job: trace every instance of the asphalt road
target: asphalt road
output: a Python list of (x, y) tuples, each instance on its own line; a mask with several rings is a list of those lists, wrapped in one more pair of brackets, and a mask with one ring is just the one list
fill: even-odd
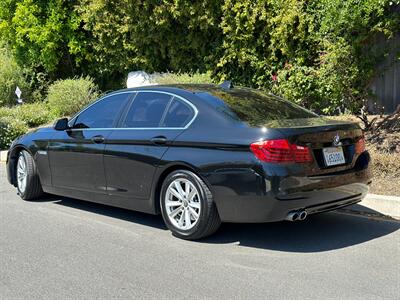
[(5, 182), (4, 164), (0, 164), (0, 299), (57, 299), (172, 298), (217, 298), (236, 299), (241, 298), (344, 299), (400, 299), (400, 222), (372, 220), (364, 217), (332, 213), (312, 217), (303, 222), (285, 222), (269, 224), (225, 224), (214, 236), (200, 242), (188, 242), (174, 238), (165, 227), (160, 217), (60, 197), (46, 198), (38, 202), (25, 202), (18, 197), (15, 190)]

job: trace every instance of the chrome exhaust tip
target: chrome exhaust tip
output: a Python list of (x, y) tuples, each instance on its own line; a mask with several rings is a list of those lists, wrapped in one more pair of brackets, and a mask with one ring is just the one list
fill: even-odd
[(298, 210), (300, 211), (293, 211), (288, 213), (285, 219), (285, 220), (290, 221), (301, 221), (305, 219), (306, 219), (307, 215), (308, 215), (307, 211), (303, 210)]
[(296, 211), (292, 212), (289, 212), (286, 217), (285, 220), (290, 221), (294, 221), (298, 220), (299, 216), (299, 213)]
[(302, 221), (303, 220), (305, 220), (308, 214), (306, 214), (308, 213), (304, 210), (300, 212), (298, 219)]

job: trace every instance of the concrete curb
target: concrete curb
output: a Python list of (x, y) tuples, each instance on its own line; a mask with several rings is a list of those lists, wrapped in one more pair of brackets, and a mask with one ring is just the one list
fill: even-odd
[(7, 156), (8, 151), (0, 151), (0, 162), (6, 162)]
[(395, 219), (400, 220), (400, 196), (390, 196), (384, 195), (368, 194), (359, 204), (353, 205), (339, 210), (340, 211), (359, 214), (374, 217), (381, 217), (391, 219)]

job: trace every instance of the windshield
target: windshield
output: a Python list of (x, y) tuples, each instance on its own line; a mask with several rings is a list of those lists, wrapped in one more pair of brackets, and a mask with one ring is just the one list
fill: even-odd
[(297, 119), (314, 118), (319, 116), (295, 104), (270, 94), (260, 91), (252, 89), (244, 88), (223, 89), (214, 87), (206, 90), (208, 91), (202, 91), (195, 94), (200, 97), (216, 109), (232, 119), (244, 122), (252, 126), (262, 126), (272, 120)]

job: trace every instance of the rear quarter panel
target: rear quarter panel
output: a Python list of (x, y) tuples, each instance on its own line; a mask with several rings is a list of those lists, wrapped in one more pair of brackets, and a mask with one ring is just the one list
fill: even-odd
[(264, 171), (260, 163), (251, 152), (249, 147), (251, 143), (266, 136), (273, 138), (280, 138), (280, 133), (275, 130), (241, 128), (237, 128), (233, 130), (228, 128), (216, 128), (205, 132), (201, 125), (194, 124), (195, 125), (178, 136), (162, 158), (156, 176), (156, 183), (165, 170), (174, 166), (178, 166), (187, 167), (194, 170), (206, 183), (212, 192), (217, 206), (221, 206), (231, 198), (235, 197), (248, 196), (252, 197), (263, 194), (265, 188)]

